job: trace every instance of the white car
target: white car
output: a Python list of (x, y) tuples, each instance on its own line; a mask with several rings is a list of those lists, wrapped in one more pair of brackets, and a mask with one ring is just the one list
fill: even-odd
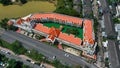
[(69, 57), (69, 54), (65, 53), (65, 56), (68, 57)]
[(45, 68), (47, 68), (42, 64), (40, 64), (40, 67)]
[(7, 54), (8, 52), (9, 51), (4, 52)]
[(35, 64), (35, 62), (31, 61), (32, 64)]
[(7, 51), (4, 50), (0, 50), (5, 53)]
[(54, 59), (56, 59), (56, 56), (51, 57)]

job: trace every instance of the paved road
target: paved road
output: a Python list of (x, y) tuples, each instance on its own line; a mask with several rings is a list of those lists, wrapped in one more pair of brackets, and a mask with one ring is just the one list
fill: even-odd
[[(100, 0), (102, 7), (103, 11), (104, 11), (103, 15), (104, 17), (105, 31), (108, 37), (109, 36), (114, 36), (115, 34), (114, 25), (111, 18), (111, 14), (109, 12), (109, 8), (106, 0)], [(120, 57), (120, 52), (119, 54), (120, 51), (117, 46), (119, 45), (115, 45), (117, 44), (115, 42), (117, 41), (109, 40), (108, 41), (108, 50), (110, 62), (111, 64), (111, 68), (118, 68), (116, 67), (120, 68), (120, 59), (119, 61)]]
[[(33, 68), (39, 68), (41, 67), (35, 64), (33, 64), (25, 60), (24, 60), (17, 56), (11, 54), (7, 54), (0, 51), (1, 54), (4, 54), (7, 58), (12, 59), (16, 59), (14, 60), (23, 62), (23, 64), (27, 65)], [(1, 67), (0, 66), (0, 68), (1, 68)]]
[(65, 57), (64, 55), (66, 52), (60, 50), (51, 46), (44, 44), (36, 40), (32, 39), (28, 37), (15, 32), (9, 31), (5, 31), (1, 36), (1, 38), (9, 42), (11, 42), (10, 39), (13, 40), (19, 40), (23, 45), (25, 47), (29, 49), (34, 49), (38, 51), (40, 53), (44, 55), (50, 59), (52, 59), (53, 56), (57, 56), (55, 57), (62, 62), (62, 63), (72, 65), (70, 66), (78, 65), (85, 66), (85, 65), (91, 68), (98, 68), (92, 64), (90, 64), (86, 62), (80, 57), (75, 56), (71, 54), (69, 54), (70, 56), (69, 57)]
[(105, 28), (105, 32), (106, 32), (108, 36), (114, 36), (115, 34), (114, 25), (112, 21), (111, 15), (109, 11), (109, 7), (106, 1), (107, 0), (100, 0), (102, 7), (102, 9), (104, 13), (103, 12), (104, 16), (104, 20)]
[(109, 40), (108, 41), (108, 45), (109, 53), (107, 54), (111, 55), (109, 57), (112, 67), (113, 68), (120, 68), (120, 52), (119, 54), (120, 51), (118, 45), (115, 44), (115, 41)]

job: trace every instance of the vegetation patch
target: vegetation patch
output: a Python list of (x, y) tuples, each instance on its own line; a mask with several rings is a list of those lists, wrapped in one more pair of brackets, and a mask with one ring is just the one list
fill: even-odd
[(57, 0), (57, 3), (55, 12), (57, 13), (66, 14), (67, 15), (80, 17), (79, 13), (75, 10), (73, 8), (73, 0)]
[[(5, 57), (5, 55), (0, 54), (0, 63), (3, 62), (1, 63), (5, 64), (5, 68), (32, 68), (28, 66), (23, 64), (22, 62), (14, 60), (15, 59), (9, 59)], [(7, 64), (8, 64), (8, 65), (7, 66)]]
[[(57, 68), (72, 68), (67, 65), (64, 65), (59, 62), (58, 60), (50, 61), (43, 55), (34, 50), (31, 50), (29, 54), (27, 51), (27, 49), (26, 49), (22, 46), (21, 45), (19, 42), (20, 41), (15, 41), (15, 42), (11, 44), (1, 39), (0, 40), (0, 46), (7, 48), (11, 50), (17, 54), (19, 55), (20, 54), (24, 54), (33, 59), (39, 62), (36, 64), (40, 64), (40, 62), (42, 62), (50, 64), (56, 67)], [(11, 68), (12, 68), (12, 67), (8, 67)], [(13, 62), (13, 61), (12, 60), (12, 62)], [(15, 67), (15, 68), (16, 68), (17, 67)], [(22, 67), (21, 66), (21, 68), (22, 68)], [(13, 67), (13, 68), (14, 68), (14, 67)]]
[(27, 51), (22, 45), (19, 41), (16, 41), (11, 44), (1, 39), (0, 40), (0, 46), (7, 48), (11, 50), (16, 54), (23, 54)]
[[(45, 12), (53, 12), (56, 8), (54, 4), (46, 1), (31, 1), (27, 2), (27, 3), (20, 6), (21, 5), (14, 5), (2, 6), (4, 5), (0, 4), (0, 20), (6, 18), (13, 18), (22, 17), (32, 13)], [(5, 0), (1, 0), (3, 1)]]
[(27, 56), (33, 58), (31, 59), (38, 60), (40, 62), (42, 62), (44, 59), (44, 55), (40, 54), (36, 51), (35, 50), (31, 50), (29, 54), (28, 51), (26, 54)]

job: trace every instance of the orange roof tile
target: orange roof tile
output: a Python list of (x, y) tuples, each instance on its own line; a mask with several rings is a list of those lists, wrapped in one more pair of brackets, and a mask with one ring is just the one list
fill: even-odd
[[(31, 19), (38, 19), (47, 18), (53, 20), (59, 20), (64, 22), (62, 23), (66, 22), (70, 22), (74, 24), (76, 24), (82, 26), (82, 19), (77, 18), (70, 16), (59, 14), (53, 13), (50, 13), (46, 14), (33, 14), (31, 17)], [(34, 28), (38, 30), (39, 30), (48, 34), (51, 34), (57, 37), (59, 34), (59, 38), (63, 39), (76, 44), (80, 45), (82, 41), (80, 38), (74, 38), (74, 36), (73, 35), (69, 35), (62, 33), (60, 33), (60, 31), (53, 28), (50, 29), (42, 25), (43, 26), (39, 25), (38, 25)], [(84, 20), (84, 30), (85, 28), (84, 37), (84, 41), (88, 41), (90, 44), (94, 44), (94, 41), (92, 33), (92, 21), (90, 20)]]
[(34, 14), (30, 17), (33, 19), (36, 19), (41, 18), (39, 19), (46, 18), (51, 19), (49, 18), (59, 20), (61, 21), (70, 22), (74, 24), (78, 24), (78, 25), (82, 26), (82, 19), (70, 16), (59, 14), (53, 13), (50, 13), (46, 14)]
[(71, 35), (66, 34), (61, 32), (58, 38), (59, 38), (72, 43), (77, 45), (81, 45), (82, 41), (80, 38), (75, 38), (74, 35), (71, 34)]
[(45, 26), (44, 26), (41, 24), (36, 24), (35, 28), (34, 29), (48, 34), (49, 32), (49, 28)]
[(49, 34), (50, 34), (48, 38), (52, 40), (54, 40), (56, 36), (57, 37), (58, 37), (60, 33), (60, 30), (54, 27), (53, 27), (49, 29)]
[(84, 30), (85, 28), (84, 37), (84, 41), (88, 41), (89, 43), (94, 44), (93, 36), (92, 31), (92, 21), (90, 20), (85, 20), (84, 23)]
[(29, 16), (25, 21), (29, 22), (31, 19)]
[(53, 41), (55, 38), (53, 35), (50, 35), (47, 37)]
[(18, 19), (16, 23), (20, 25), (22, 23), (23, 23), (24, 20), (20, 18), (21, 19)]
[(58, 37), (60, 33), (60, 29), (58, 29), (54, 27), (52, 27), (51, 29), (50, 27), (49, 34), (56, 36), (57, 37)]
[(62, 50), (63, 50), (63, 48), (61, 44), (58, 44), (58, 48)]

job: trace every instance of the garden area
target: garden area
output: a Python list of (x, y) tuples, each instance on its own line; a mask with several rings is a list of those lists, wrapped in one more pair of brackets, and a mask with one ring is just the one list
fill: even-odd
[(75, 27), (62, 24), (51, 22), (44, 22), (46, 23), (41, 23), (45, 26), (50, 27), (54, 26), (56, 28), (60, 28), (60, 26), (63, 26), (62, 32), (64, 33), (71, 34), (75, 35), (75, 36), (80, 38), (83, 39), (83, 28), (79, 28)]

